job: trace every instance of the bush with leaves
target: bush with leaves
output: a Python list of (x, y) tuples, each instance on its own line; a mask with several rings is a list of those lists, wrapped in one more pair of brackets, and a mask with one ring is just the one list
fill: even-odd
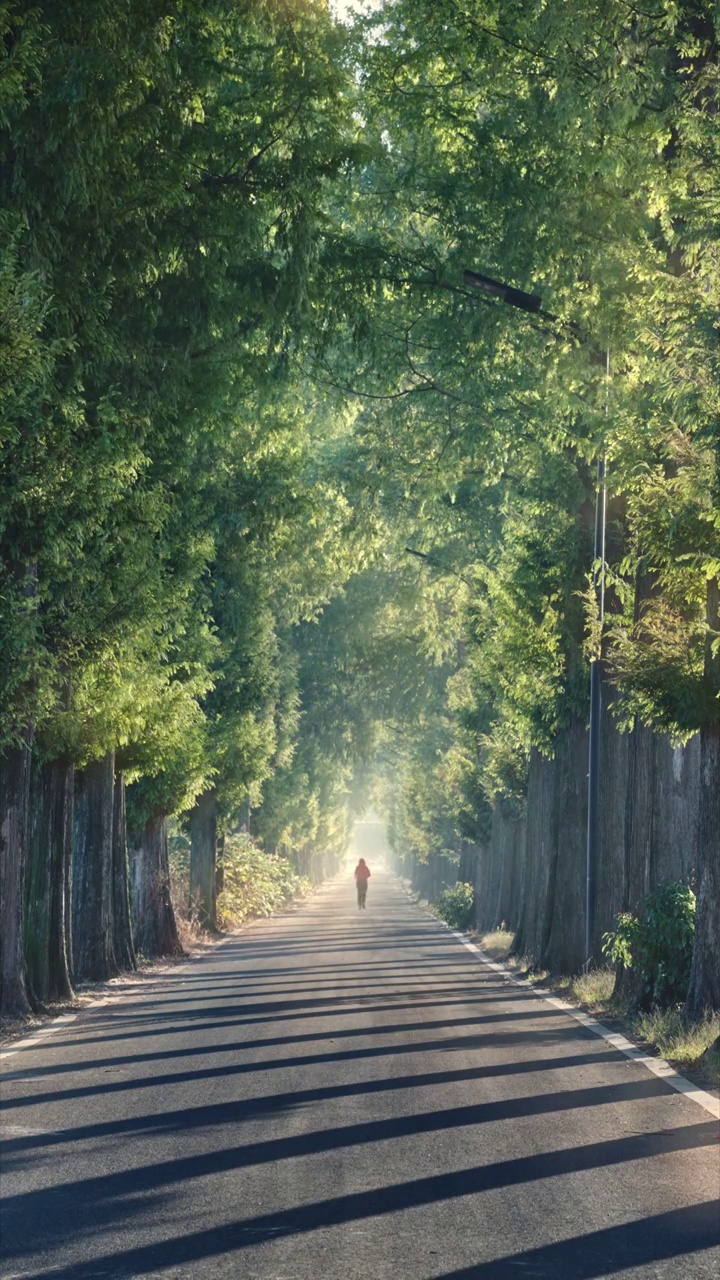
[(641, 974), (647, 998), (653, 1003), (670, 1004), (683, 1000), (689, 983), (695, 922), (695, 894), (690, 886), (681, 882), (668, 882), (657, 887), (646, 896), (642, 914), (639, 918), (630, 913), (618, 914), (616, 929), (603, 935), (603, 953), (616, 966), (620, 965)]
[[(248, 919), (267, 916), (286, 903), (304, 895), (311, 888), (309, 880), (297, 875), (286, 858), (263, 850), (245, 832), (225, 839), (222, 857), (222, 887), (218, 896), (218, 923), (222, 929), (231, 929)], [(170, 866), (174, 906), (180, 916), (197, 925), (197, 906), (190, 899), (190, 840), (173, 823), (169, 843)]]
[(436, 907), (437, 914), (454, 929), (465, 930), (472, 924), (474, 911), (474, 890), (471, 884), (464, 882), (458, 882), (454, 887), (443, 890), (439, 897)]
[(264, 851), (246, 834), (229, 837), (225, 842), (222, 862), (223, 886), (218, 898), (218, 916), (221, 927), (231, 928), (248, 919), (267, 916), (285, 904), (301, 896), (310, 889), (309, 882), (296, 874), (286, 858)]

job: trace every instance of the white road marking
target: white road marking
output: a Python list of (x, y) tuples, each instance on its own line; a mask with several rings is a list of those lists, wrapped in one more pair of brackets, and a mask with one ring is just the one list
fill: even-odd
[[(442, 926), (468, 950), (476, 955), (482, 963), (500, 974), (510, 983), (525, 990), (566, 1013), (605, 1041), (629, 1059), (640, 1062), (654, 1075), (664, 1080), (674, 1089), (696, 1103), (715, 1118), (720, 1120), (720, 1100), (682, 1076), (665, 1060), (645, 1053), (621, 1034), (612, 1032), (591, 1016), (546, 990), (516, 976), (509, 970), (485, 954), (480, 947), (460, 932), (454, 930), (432, 912), (420, 907), (437, 924)], [(37, 1046), (38, 1042), (76, 1020), (80, 1013), (72, 1013), (60, 1016), (25, 1039), (14, 1043), (11, 1048), (0, 1052), (0, 1062), (25, 1049)], [(115, 996), (106, 995), (83, 1007), (83, 1011), (122, 1001), (130, 993), (126, 991)], [(172, 974), (178, 974), (192, 967), (198, 956), (194, 956), (187, 962), (174, 968)], [(405, 886), (401, 885), (412, 902), (417, 905)], [(217, 944), (219, 948), (230, 939), (223, 939)]]
[(576, 1021), (604, 1040), (627, 1058), (641, 1063), (653, 1074), (667, 1082), (672, 1088), (696, 1103), (715, 1118), (720, 1120), (720, 1099), (685, 1078), (663, 1059), (646, 1053), (621, 1034), (611, 1031), (590, 1015), (541, 987), (517, 976), (504, 966), (493, 960), (476, 944), (465, 935), (453, 929), (433, 912), (419, 905), (403, 881), (398, 881), (412, 903), (437, 924), (443, 927), (468, 950), (476, 955), (482, 963), (503, 976), (506, 981), (535, 995), (569, 1015)]
[(572, 1017), (576, 1021), (594, 1033), (628, 1058), (641, 1063), (656, 1076), (664, 1080), (676, 1091), (683, 1094), (696, 1103), (715, 1118), (720, 1120), (720, 1100), (682, 1076), (665, 1060), (646, 1053), (621, 1034), (611, 1031), (590, 1015), (545, 989), (516, 976), (504, 966), (493, 960), (483, 952), (481, 948), (461, 933), (452, 929), (436, 917), (437, 923), (442, 924), (465, 948), (473, 953), (485, 964), (514, 985), (524, 989)]
[[(0, 1052), (0, 1061), (4, 1061), (19, 1051), (36, 1046), (38, 1042), (46, 1038), (64, 1026), (75, 1021), (79, 1013), (61, 1015), (47, 1024), (39, 1028), (28, 1037), (22, 1040), (14, 1042), (11, 1048)], [(98, 1001), (84, 1007), (91, 1008), (108, 1001)]]

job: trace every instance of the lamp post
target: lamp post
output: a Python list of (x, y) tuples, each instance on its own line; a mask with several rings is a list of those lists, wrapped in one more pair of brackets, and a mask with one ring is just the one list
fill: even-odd
[[(590, 967), (595, 915), (600, 808), (600, 761), (602, 706), (601, 688), (602, 678), (601, 654), (591, 655), (590, 684), (590, 712), (588, 750), (588, 800), (586, 854), (585, 949), (585, 969)], [(480, 290), (489, 297), (567, 328), (577, 340), (584, 344), (587, 340), (576, 326), (543, 309), (540, 296), (528, 293), (472, 270), (465, 270), (463, 278), (465, 284)], [(597, 460), (593, 576), (593, 584), (601, 627), (604, 619), (606, 511), (606, 470), (604, 454), (601, 450)], [(608, 378), (610, 369), (609, 349), (603, 360)], [(591, 358), (595, 364), (597, 356), (592, 352)]]

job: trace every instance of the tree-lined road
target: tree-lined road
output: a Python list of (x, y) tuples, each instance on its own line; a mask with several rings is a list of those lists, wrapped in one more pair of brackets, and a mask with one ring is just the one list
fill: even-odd
[(720, 1263), (718, 1126), (705, 1111), (540, 998), (502, 980), (410, 901), (390, 876), (374, 874), (366, 913), (357, 912), (351, 878), (331, 883), (293, 912), (257, 925), (177, 971), (141, 984), (115, 1003), (93, 1009), (3, 1063), (3, 1277), (247, 1277), (253, 1280), (449, 1280), (618, 1276), (715, 1279)]

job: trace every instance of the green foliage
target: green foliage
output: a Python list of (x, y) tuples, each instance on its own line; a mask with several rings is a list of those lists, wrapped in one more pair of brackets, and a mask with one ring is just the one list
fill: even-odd
[(286, 858), (263, 850), (247, 836), (239, 835), (225, 839), (222, 860), (223, 886), (218, 898), (218, 911), (221, 927), (233, 928), (247, 919), (269, 915), (285, 904), (307, 893), (310, 887), (308, 882), (296, 875)]
[(633, 952), (637, 947), (640, 936), (640, 923), (637, 917), (627, 912), (616, 915), (616, 929), (603, 934), (602, 951), (614, 966), (628, 968), (633, 967)]
[(0, 296), (3, 330), (0, 346), (0, 535), (0, 744), (14, 740), (32, 722), (42, 755), (68, 754), (79, 766), (114, 749), (130, 781), (131, 818), (141, 823), (150, 811), (185, 812), (203, 786), (215, 785), (222, 822), (228, 823), (294, 749), (299, 724), (282, 666), (290, 644), (279, 638), (336, 593), (355, 562), (348, 506), (322, 457), (321, 439), (336, 428), (298, 368), (301, 352), (329, 311), (318, 261), (325, 226), (327, 186), (355, 162), (354, 82), (343, 63), (343, 39), (320, 0), (291, 7), (271, 1), (190, 3), (170, 15), (136, 0), (80, 4), (67, 9), (0, 4), (4, 35), (0, 97), (0, 184), (3, 196)]
[(466, 930), (472, 924), (474, 909), (474, 890), (471, 884), (459, 881), (453, 888), (443, 890), (439, 896), (436, 908), (437, 914), (455, 930)]
[[(218, 917), (221, 928), (232, 929), (250, 919), (269, 915), (287, 903), (305, 895), (310, 889), (310, 883), (296, 874), (286, 857), (265, 851), (244, 832), (224, 839), (219, 869), (222, 877), (222, 887), (218, 897)], [(170, 867), (175, 910), (192, 923), (196, 918), (193, 905), (189, 900), (190, 866), (190, 841), (173, 823), (169, 840)]]
[(695, 920), (695, 894), (689, 886), (680, 882), (669, 882), (661, 885), (647, 895), (640, 918), (628, 913), (618, 915), (616, 929), (603, 935), (603, 952), (614, 965), (632, 969), (642, 976), (646, 992), (653, 1003), (668, 1004), (684, 999), (689, 981)]
[[(0, 84), (0, 746), (35, 726), (39, 752), (85, 763), (115, 749), (130, 779), (133, 821), (155, 809), (185, 814), (202, 787), (215, 788), (222, 829), (233, 830), (245, 809), (268, 849), (338, 848), (347, 834), (353, 773), (377, 756), (395, 848), (424, 857), (484, 837), (495, 803), (523, 804), (530, 751), (551, 753), (558, 734), (587, 713), (588, 651), (603, 648), (622, 726), (640, 719), (681, 739), (719, 718), (720, 637), (709, 604), (720, 569), (720, 349), (717, 342), (720, 132), (717, 128), (717, 13), (708, 0), (635, 9), (618, 0), (531, 5), (392, 0), (344, 33), (323, 0), (193, 0), (166, 10), (140, 0), (31, 5), (0, 0), (3, 39)], [(593, 465), (602, 449), (609, 475), (608, 608), (603, 635), (587, 580), (592, 558)], [(464, 285), (467, 266), (539, 291), (557, 321), (516, 311)], [(611, 379), (587, 358), (611, 340)], [(624, 920), (609, 946), (631, 948), (632, 923)], [(647, 962), (664, 986), (674, 983), (667, 962)]]
[[(587, 712), (587, 635), (595, 652), (601, 646), (616, 688), (613, 709), (627, 729), (636, 717), (680, 740), (718, 718), (720, 642), (709, 605), (720, 562), (720, 406), (717, 325), (720, 284), (715, 247), (719, 203), (720, 139), (714, 107), (718, 77), (717, 6), (663, 3), (640, 11), (618, 2), (498, 6), (393, 0), (358, 25), (373, 35), (359, 47), (366, 131), (374, 147), (361, 186), (349, 197), (364, 250), (378, 265), (359, 303), (370, 349), (350, 358), (341, 343), (325, 352), (322, 374), (361, 397), (353, 443), (364, 494), (423, 569), (428, 652), (443, 649), (455, 669), (439, 701), (444, 731), (418, 717), (403, 759), (393, 754), (389, 805), (397, 847), (423, 857), (451, 843), (445, 824), (469, 836), (468, 811), (499, 800), (522, 803), (529, 750), (552, 753), (554, 737)], [(593, 460), (601, 448), (609, 461), (608, 608), (602, 636), (586, 578), (592, 562)], [(539, 293), (559, 322), (528, 316), (464, 286), (467, 266)], [(610, 342), (610, 381), (587, 357)]]

